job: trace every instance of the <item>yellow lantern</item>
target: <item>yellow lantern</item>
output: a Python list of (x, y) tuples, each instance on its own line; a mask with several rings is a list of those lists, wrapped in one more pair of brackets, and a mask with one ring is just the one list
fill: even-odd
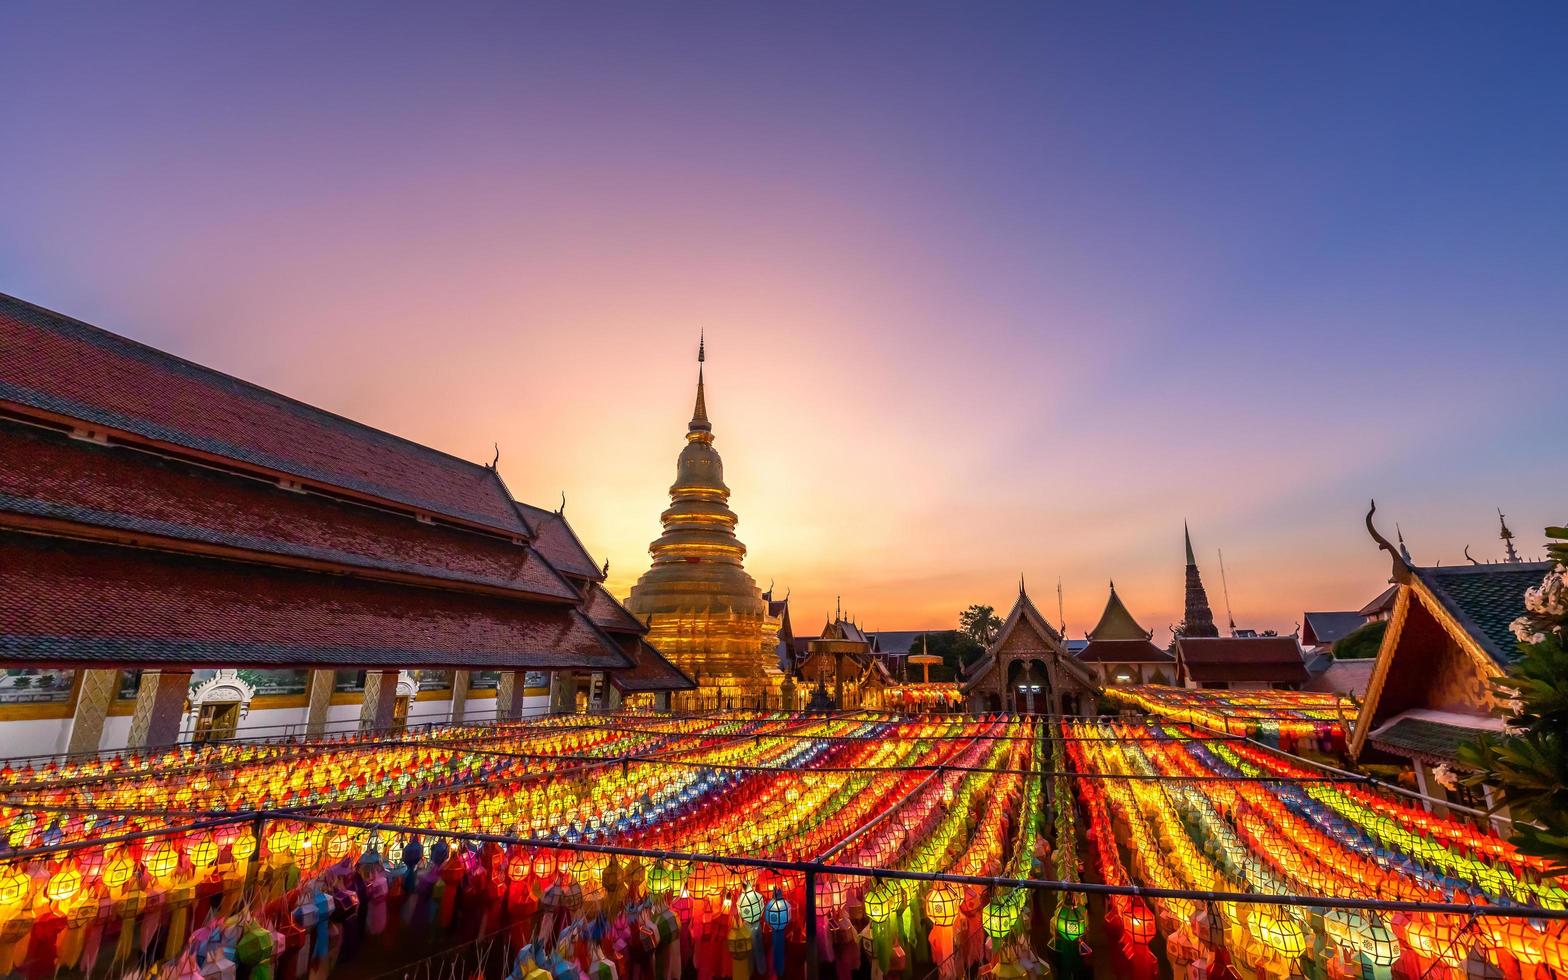
[(234, 841), (231, 848), (231, 852), (234, 858), (239, 861), (244, 861), (250, 858), (256, 851), (256, 839), (248, 830), (240, 834)]
[(893, 893), (883, 885), (879, 884), (869, 891), (864, 900), (864, 907), (867, 917), (874, 922), (886, 921), (892, 913), (895, 901)]
[(1304, 954), (1307, 946), (1306, 936), (1301, 926), (1294, 918), (1269, 908), (1261, 908), (1254, 911), (1248, 923), (1251, 932), (1266, 946), (1275, 953), (1287, 959), (1293, 960)]
[(26, 872), (19, 867), (13, 866), (10, 870), (0, 876), (0, 908), (13, 909), (22, 905), (31, 891), (32, 880)]
[(143, 863), (150, 874), (157, 878), (165, 878), (173, 874), (178, 865), (179, 858), (177, 853), (167, 841), (157, 841), (144, 853)]
[(211, 866), (215, 862), (218, 852), (218, 847), (211, 833), (208, 833), (189, 847), (188, 853), (194, 866), (198, 869), (204, 869)]
[(45, 894), (48, 899), (58, 905), (63, 905), (68, 902), (79, 892), (82, 882), (81, 874), (72, 863), (67, 863), (49, 879), (45, 887)]
[(105, 866), (102, 877), (107, 886), (113, 888), (119, 888), (125, 885), (135, 873), (135, 865), (125, 850), (122, 848), (116, 852), (116, 857)]
[(348, 834), (340, 829), (329, 838), (326, 847), (327, 853), (334, 863), (342, 860), (349, 852), (352, 842)]

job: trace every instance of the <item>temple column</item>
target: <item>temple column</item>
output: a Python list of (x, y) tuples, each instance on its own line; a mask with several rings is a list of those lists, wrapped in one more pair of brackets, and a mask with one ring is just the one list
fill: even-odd
[(73, 753), (95, 752), (101, 747), (103, 728), (108, 708), (114, 697), (119, 671), (114, 669), (89, 669), (81, 672), (67, 752)]
[(552, 673), (551, 680), (550, 713), (557, 714), (570, 714), (576, 712), (576, 692), (575, 675), (569, 671), (557, 671)]
[(317, 736), (324, 733), (328, 721), (331, 698), (335, 684), (336, 671), (332, 670), (317, 669), (310, 672), (308, 687), (308, 703), (306, 725), (306, 735)]
[(667, 713), (671, 711), (671, 693), (667, 691), (655, 692), (654, 699), (654, 707), (656, 711)]
[(514, 721), (521, 718), (524, 693), (524, 676), (518, 671), (509, 671), (501, 674), (497, 692), (497, 718), (501, 721)]
[(128, 747), (139, 748), (172, 745), (179, 740), (181, 721), (192, 675), (192, 670), (147, 670), (142, 673), (128, 740)]
[(470, 681), (470, 672), (466, 670), (456, 670), (453, 674), (450, 720), (453, 725), (460, 724), (464, 721)]
[(367, 671), (360, 716), (360, 730), (389, 729), (393, 725), (397, 696), (398, 670)]

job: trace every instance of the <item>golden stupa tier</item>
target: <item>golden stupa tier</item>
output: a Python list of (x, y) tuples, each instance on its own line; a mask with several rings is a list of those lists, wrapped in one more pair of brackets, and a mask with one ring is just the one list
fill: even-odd
[(697, 399), (686, 442), (678, 458), (676, 481), (670, 488), (671, 506), (660, 515), (664, 533), (651, 544), (652, 566), (633, 587), (624, 605), (649, 625), (648, 641), (696, 680), (698, 691), (677, 697), (677, 708), (728, 706), (778, 706), (783, 678), (777, 659), (777, 623), (768, 617), (768, 606), (754, 580), (742, 567), (746, 550), (735, 534), (736, 516), (728, 504), (729, 493), (706, 413), (700, 349)]

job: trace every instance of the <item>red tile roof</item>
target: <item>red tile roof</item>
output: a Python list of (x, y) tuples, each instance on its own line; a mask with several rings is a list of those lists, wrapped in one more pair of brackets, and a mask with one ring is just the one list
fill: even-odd
[(1086, 663), (1172, 663), (1174, 659), (1168, 652), (1160, 649), (1147, 639), (1093, 639), (1076, 654), (1077, 659)]
[(1310, 678), (1296, 637), (1280, 637), (1226, 637), (1216, 638), (1182, 637), (1177, 640), (1177, 656), (1185, 675), (1196, 682), (1245, 681), (1261, 681), (1273, 683), (1304, 683)]
[(19, 423), (0, 422), (0, 455), (8, 464), (0, 469), (0, 524), (6, 514), (62, 520), (127, 534), (361, 568), (370, 571), (514, 590), (538, 598), (575, 602), (577, 592), (527, 545), (446, 525), (420, 523), (407, 515), (339, 501), (316, 494), (289, 492), (266, 482), (185, 463), (126, 446), (102, 446)]
[(298, 668), (407, 667), (486, 669), (620, 669), (631, 663), (618, 646), (575, 608), (520, 602), (499, 597), (420, 588), (274, 567), (0, 532), (0, 666), (191, 667), (213, 665)]
[(0, 293), (0, 399), (39, 412), (66, 417), (157, 443), (224, 459), (510, 533), (524, 533), (523, 523), (494, 471), (342, 417)]
[(631, 613), (606, 590), (601, 585), (595, 584), (590, 588), (586, 609), (589, 616), (601, 629), (613, 632), (626, 632), (641, 635), (647, 632), (646, 626)]
[(535, 539), (534, 544), (553, 566), (564, 574), (594, 581), (604, 581), (604, 573), (589, 554), (567, 522), (562, 514), (518, 502), (516, 506)]

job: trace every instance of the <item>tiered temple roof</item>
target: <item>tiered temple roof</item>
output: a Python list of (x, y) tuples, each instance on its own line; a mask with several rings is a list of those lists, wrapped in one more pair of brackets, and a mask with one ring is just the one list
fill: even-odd
[(1086, 663), (1148, 663), (1169, 664), (1173, 659), (1169, 653), (1160, 649), (1151, 642), (1152, 633), (1144, 630), (1127, 609), (1112, 583), (1106, 607), (1099, 622), (1089, 634), (1089, 643), (1076, 654), (1077, 659)]
[[(590, 615), (588, 586), (603, 577), (561, 515), (516, 503), (493, 467), (465, 461), (16, 299), (0, 297), (0, 485), (0, 665), (51, 667), (405, 667), (611, 670), (642, 663)], [(642, 626), (633, 619), (626, 627), (640, 643)]]

